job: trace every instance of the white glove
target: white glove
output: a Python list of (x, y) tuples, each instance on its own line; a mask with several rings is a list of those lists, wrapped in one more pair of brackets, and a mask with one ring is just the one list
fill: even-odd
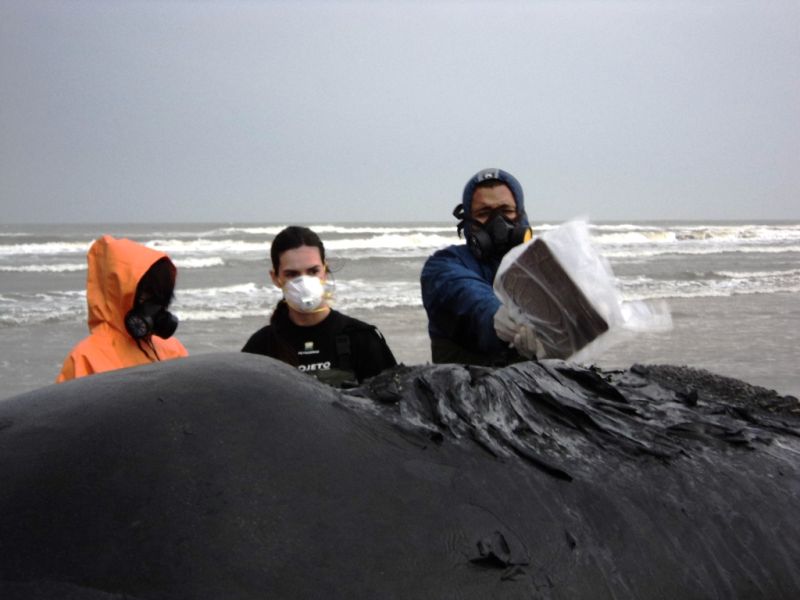
[(521, 325), (518, 329), (513, 339), (512, 345), (516, 348), (519, 353), (529, 359), (534, 358), (540, 359), (545, 358), (546, 354), (544, 347), (535, 332), (534, 327), (527, 325)]
[(500, 339), (510, 343), (519, 353), (527, 358), (531, 358), (535, 357), (540, 359), (545, 357), (545, 350), (541, 342), (538, 338), (533, 327), (525, 324), (519, 324), (512, 319), (506, 306), (501, 304), (500, 308), (496, 312), (493, 319), (495, 331)]
[(501, 304), (499, 308), (496, 312), (493, 319), (495, 331), (497, 335), (501, 340), (512, 343), (519, 327), (515, 321), (511, 317), (507, 308), (504, 304)]

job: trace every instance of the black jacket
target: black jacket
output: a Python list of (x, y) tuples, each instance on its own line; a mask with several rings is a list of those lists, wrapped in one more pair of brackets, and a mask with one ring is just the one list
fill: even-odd
[[(321, 323), (313, 326), (298, 326), (289, 319), (288, 310), (285, 304), (280, 303), (270, 324), (253, 334), (243, 348), (243, 352), (266, 355), (283, 361), (324, 381), (328, 381), (328, 371), (346, 372), (359, 382), (397, 364), (395, 359), (385, 340), (376, 327), (333, 310)], [(336, 383), (342, 383), (339, 376)]]

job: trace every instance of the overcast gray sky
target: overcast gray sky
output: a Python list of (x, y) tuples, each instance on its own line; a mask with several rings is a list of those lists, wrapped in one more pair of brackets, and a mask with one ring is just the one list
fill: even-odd
[(522, 180), (532, 220), (559, 220), (581, 215), (594, 220), (800, 218), (800, 1), (584, 1), (466, 2), (422, 1), (364, 2), (0, 0), (0, 195), (2, 222), (213, 221), (337, 221), (448, 220), (468, 177), (484, 166), (503, 167)]

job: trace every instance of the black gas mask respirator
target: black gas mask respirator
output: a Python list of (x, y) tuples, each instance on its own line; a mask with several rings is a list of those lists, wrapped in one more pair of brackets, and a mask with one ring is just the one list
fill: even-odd
[(133, 339), (140, 340), (145, 338), (152, 334), (164, 339), (171, 337), (176, 331), (178, 324), (178, 318), (167, 310), (161, 304), (149, 302), (142, 302), (129, 311), (125, 318), (126, 329)]
[(473, 255), (479, 260), (501, 259), (510, 249), (530, 239), (530, 228), (522, 223), (519, 218), (513, 221), (508, 219), (499, 210), (490, 214), (485, 223), (481, 223), (464, 215), (463, 205), (458, 204), (452, 214), (460, 220), (459, 227), (459, 236), (462, 229), (469, 228), (466, 237), (468, 246)]

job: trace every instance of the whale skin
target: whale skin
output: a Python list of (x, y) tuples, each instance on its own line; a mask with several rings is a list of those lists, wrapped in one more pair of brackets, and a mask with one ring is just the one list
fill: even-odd
[(0, 401), (0, 598), (74, 599), (259, 598), (539, 598), (543, 599), (664, 598), (797, 598), (800, 591), (800, 415), (797, 399), (700, 370), (677, 366), (637, 365), (625, 370), (605, 371), (556, 360), (521, 363), (500, 369), (447, 365), (398, 366), (352, 390), (336, 391), (266, 356), (210, 354), (91, 376)]

